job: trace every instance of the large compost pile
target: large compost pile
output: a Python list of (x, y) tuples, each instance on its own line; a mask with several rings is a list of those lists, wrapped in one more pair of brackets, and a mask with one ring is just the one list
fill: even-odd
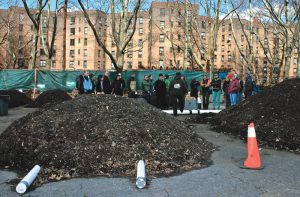
[(214, 127), (215, 130), (219, 132), (230, 133), (243, 139), (247, 139), (247, 127), (250, 121), (253, 120), (255, 125), (256, 133), (259, 143), (264, 146), (282, 150), (286, 150), (300, 154), (300, 79), (290, 79), (282, 82), (275, 86), (266, 89), (261, 93), (253, 96), (243, 102), (237, 106), (224, 110), (210, 120), (210, 122)]
[(31, 99), (30, 98), (26, 96), (26, 94), (21, 92), (17, 90), (0, 90), (0, 95), (9, 95), (10, 97), (9, 104), (9, 108), (17, 107), (25, 105), (31, 103)]
[(44, 106), (45, 105), (50, 105), (62, 102), (67, 100), (71, 100), (72, 98), (72, 97), (68, 95), (66, 91), (58, 89), (53, 89), (55, 90), (50, 90), (46, 91), (41, 94), (30, 104), (25, 107), (32, 108), (39, 108)]
[(125, 176), (134, 177), (136, 162), (141, 159), (145, 159), (147, 166), (147, 174), (151, 176), (167, 175), (192, 169), (206, 167), (211, 163), (210, 156), (214, 148), (212, 144), (200, 137), (181, 122), (147, 104), (138, 102), (133, 99), (110, 95), (81, 95), (72, 100), (40, 109), (14, 122), (0, 137), (0, 166), (6, 168), (17, 171), (26, 172), (36, 164), (42, 165), (43, 170), (36, 184), (40, 184), (50, 180), (59, 180), (74, 177), (111, 176)]

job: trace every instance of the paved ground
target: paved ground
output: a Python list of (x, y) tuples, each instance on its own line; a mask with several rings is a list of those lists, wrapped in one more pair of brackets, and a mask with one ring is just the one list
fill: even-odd
[[(246, 145), (239, 140), (210, 131), (206, 125), (195, 125), (194, 128), (199, 134), (217, 146), (219, 150), (212, 155), (213, 165), (205, 169), (195, 170), (176, 176), (165, 178), (157, 178), (148, 183), (147, 188), (140, 190), (136, 189), (134, 183), (134, 179), (116, 178), (95, 178), (89, 179), (83, 178), (46, 184), (24, 195), (28, 197), (60, 197), (64, 196), (81, 197), (108, 196), (179, 196), (226, 197), (254, 197), (258, 196), (267, 197), (281, 197), (285, 196), (292, 197), (300, 197), (300, 156), (291, 153), (262, 149), (261, 154), (262, 161), (265, 165), (265, 169), (259, 171), (239, 169), (239, 163), (246, 157)], [(17, 177), (15, 173), (6, 171), (0, 171), (0, 196), (7, 197), (19, 196), (6, 182)], [(31, 110), (18, 108), (10, 111), (10, 117), (0, 117), (0, 133), (5, 126), (1, 126), (4, 122), (7, 126), (15, 117), (20, 117), (23, 113), (27, 113)]]

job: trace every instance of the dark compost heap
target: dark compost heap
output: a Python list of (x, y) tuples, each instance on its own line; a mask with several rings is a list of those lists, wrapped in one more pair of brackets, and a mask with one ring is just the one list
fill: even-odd
[(25, 107), (32, 108), (39, 108), (44, 106), (45, 105), (50, 105), (62, 102), (67, 100), (71, 100), (72, 99), (71, 96), (68, 95), (66, 91), (58, 89), (53, 89), (55, 90), (50, 90), (46, 91), (41, 94), (30, 104)]
[(214, 149), (213, 145), (197, 135), (184, 124), (171, 116), (167, 115), (147, 104), (140, 103), (132, 99), (109, 95), (81, 95), (72, 100), (40, 109), (14, 122), (0, 137), (0, 166), (17, 171), (26, 172), (36, 164), (42, 165), (43, 169), (36, 184), (40, 184), (50, 180), (59, 180), (73, 177), (112, 176), (124, 176), (135, 177), (135, 163), (141, 159), (145, 159), (147, 166), (147, 173), (150, 177), (158, 175), (167, 175), (192, 169), (205, 167), (211, 164), (210, 155)]
[(0, 95), (9, 95), (10, 97), (9, 104), (9, 108), (17, 107), (25, 105), (31, 103), (31, 99), (30, 98), (26, 96), (26, 94), (21, 92), (17, 90), (0, 90)]
[(243, 102), (237, 106), (224, 110), (212, 118), (210, 122), (215, 130), (219, 132), (230, 133), (243, 139), (247, 139), (247, 128), (250, 121), (253, 120), (255, 125), (256, 133), (259, 143), (263, 146), (281, 150), (286, 150), (300, 154), (300, 79), (290, 79), (271, 87), (267, 88), (261, 93), (253, 96)]

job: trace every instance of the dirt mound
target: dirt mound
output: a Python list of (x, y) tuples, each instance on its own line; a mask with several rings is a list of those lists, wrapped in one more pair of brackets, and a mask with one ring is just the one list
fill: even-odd
[(19, 171), (27, 171), (36, 164), (41, 164), (44, 169), (39, 177), (38, 184), (51, 180), (58, 180), (72, 177), (109, 176), (124, 176), (135, 177), (135, 163), (142, 158), (147, 162), (147, 174), (151, 176), (162, 175), (167, 175), (177, 172), (208, 166), (211, 162), (209, 158), (214, 149), (213, 145), (197, 135), (180, 121), (147, 104), (140, 103), (132, 99), (109, 95), (81, 95), (72, 100), (40, 109), (14, 122), (0, 137), (0, 166)]
[(243, 102), (237, 106), (224, 110), (214, 117), (210, 121), (216, 131), (220, 132), (229, 133), (244, 139), (247, 137), (247, 127), (250, 121), (253, 120), (255, 124), (256, 133), (259, 143), (264, 146), (282, 150), (288, 150), (292, 152), (300, 153), (300, 129), (299, 125), (300, 119), (300, 79), (289, 79), (291, 80), (286, 80), (273, 87), (265, 89), (262, 93), (253, 96)]
[(0, 95), (8, 95), (10, 96), (9, 107), (10, 108), (22, 106), (27, 104), (31, 103), (31, 99), (30, 98), (26, 96), (26, 94), (21, 92), (17, 90), (0, 90)]
[(25, 107), (32, 108), (38, 108), (42, 107), (47, 104), (47, 106), (50, 105), (62, 102), (67, 100), (71, 100), (72, 99), (71, 96), (68, 95), (66, 91), (58, 89), (53, 89), (55, 90), (50, 90), (46, 91), (41, 94), (30, 104)]

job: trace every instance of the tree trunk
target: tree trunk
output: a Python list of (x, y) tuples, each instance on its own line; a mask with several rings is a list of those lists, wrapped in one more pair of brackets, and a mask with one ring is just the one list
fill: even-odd
[(28, 69), (31, 69), (36, 68), (36, 64), (37, 52), (37, 46), (39, 35), (38, 36), (39, 28), (35, 28), (34, 31), (33, 47), (31, 53), (31, 59), (29, 64)]

